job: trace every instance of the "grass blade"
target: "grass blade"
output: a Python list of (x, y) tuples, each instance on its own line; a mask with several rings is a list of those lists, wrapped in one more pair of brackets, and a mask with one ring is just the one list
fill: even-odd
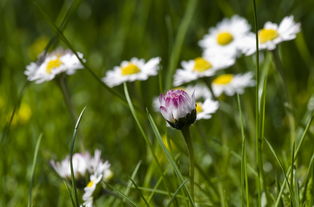
[(31, 171), (31, 175), (29, 191), (28, 206), (28, 207), (32, 207), (32, 189), (34, 181), (34, 177), (36, 165), (37, 161), (38, 153), (40, 145), (42, 139), (42, 135), (41, 133), (37, 141), (35, 148), (34, 154), (32, 167)]
[[(151, 115), (148, 113), (149, 122), (153, 130), (158, 142), (167, 158), (168, 162), (170, 162), (170, 163), (181, 183), (183, 183), (184, 179), (183, 176), (180, 171), (172, 156), (164, 144), (162, 140), (162, 138), (156, 125)], [(184, 189), (192, 205), (195, 206), (194, 202), (193, 201), (189, 191), (187, 187), (184, 184)]]
[(75, 145), (76, 137), (79, 125), (81, 121), (81, 119), (85, 111), (86, 107), (84, 107), (79, 116), (75, 125), (71, 142), (70, 151), (70, 164), (71, 172), (72, 190), (74, 195), (76, 206), (77, 207), (79, 207), (79, 204), (77, 192), (75, 179), (74, 177), (73, 162), (72, 158), (73, 158), (74, 147)]

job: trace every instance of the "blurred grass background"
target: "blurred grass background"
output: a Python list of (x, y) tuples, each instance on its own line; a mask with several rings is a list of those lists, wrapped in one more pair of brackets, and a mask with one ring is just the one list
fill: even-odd
[[(140, 119), (144, 125), (146, 133), (154, 140), (153, 133), (147, 123), (146, 108), (152, 113), (162, 132), (168, 131), (168, 135), (178, 145), (185, 148), (180, 134), (173, 130), (167, 130), (161, 116), (153, 111), (152, 99), (160, 93), (160, 88), (164, 88), (164, 80), (169, 74), (167, 68), (179, 26), (187, 9), (188, 0), (118, 0), (112, 1), (90, 0), (75, 1), (73, 9), (64, 30), (64, 35), (76, 50), (83, 53), (88, 65), (99, 77), (103, 77), (106, 71), (132, 57), (139, 57), (148, 59), (159, 55), (162, 59), (162, 67), (159, 77), (152, 77), (148, 81), (129, 84), (129, 92), (134, 102), (140, 105)], [(50, 159), (62, 160), (69, 152), (69, 144), (73, 130), (73, 123), (64, 103), (62, 94), (54, 81), (38, 85), (31, 83), (23, 91), (21, 104), (6, 137), (1, 140), (0, 206), (26, 206), (31, 167), (36, 141), (39, 135), (43, 134), (38, 160), (33, 194), (34, 206), (70, 206), (70, 200), (62, 182), (52, 170), (48, 163)], [(151, 162), (147, 147), (131, 115), (129, 108), (106, 90), (93, 78), (87, 70), (82, 70), (68, 78), (75, 110), (78, 114), (83, 107), (88, 106), (80, 127), (77, 151), (87, 150), (91, 152), (97, 148), (102, 150), (104, 159), (110, 160), (115, 175), (112, 185), (125, 186), (139, 160), (143, 160), (137, 178), (137, 185), (142, 186)], [(59, 26), (73, 2), (69, 0), (35, 0), (0, 0), (0, 128), (5, 129), (15, 105), (26, 82), (24, 72), (26, 65), (35, 60), (51, 38), (56, 37), (55, 33), (39, 9), (39, 6), (51, 20)], [(214, 186), (218, 191), (218, 198), (212, 198), (213, 206), (240, 206), (240, 161), (233, 153), (241, 154), (241, 138), (238, 107), (235, 97), (224, 97), (222, 106), (212, 119), (200, 121), (192, 128), (197, 161)], [(282, 43), (279, 49), (293, 102), (293, 113), (297, 132), (304, 128), (307, 114), (313, 109), (314, 99), (310, 100), (314, 90), (313, 58), (314, 44), (312, 40), (314, 28), (314, 1), (310, 0), (257, 0), (259, 29), (267, 21), (280, 22), (283, 17), (293, 14), (302, 27), (301, 31), (296, 40)], [(208, 30), (223, 18), (238, 14), (246, 18), (253, 25), (252, 1), (222, 0), (198, 0), (180, 54), (180, 60), (191, 59), (201, 55), (201, 51), (197, 43)], [(288, 121), (284, 111), (283, 97), (277, 82), (277, 74), (272, 63), (264, 65), (270, 69), (267, 92), (265, 136), (272, 144), (281, 160), (288, 166), (290, 159), (291, 147)], [(248, 161), (253, 167), (255, 162), (254, 153), (255, 120), (254, 115), (254, 89), (248, 89), (241, 99), (248, 145)], [(266, 164), (266, 191), (275, 192), (279, 181), (282, 182), (282, 172), (268, 149), (264, 146), (263, 157)], [(301, 179), (305, 176), (313, 151), (313, 140), (314, 126), (311, 126), (298, 160), (297, 169), (297, 177)], [(228, 70), (235, 72), (255, 71), (254, 57), (240, 57), (235, 66)], [(155, 195), (155, 206), (162, 206), (163, 195)], [(131, 197), (141, 205), (140, 198), (135, 189)], [(250, 188), (252, 200), (256, 198), (255, 188)], [(98, 204), (104, 206), (110, 202), (103, 198)], [(184, 158), (179, 158), (179, 165), (184, 167)], [(119, 86), (114, 89), (123, 94), (123, 88)], [(61, 40), (56, 45), (68, 48)], [(266, 52), (262, 52), (265, 58), (273, 58)], [(249, 182), (254, 186), (254, 181), (251, 175)], [(152, 178), (151, 183), (157, 182)]]

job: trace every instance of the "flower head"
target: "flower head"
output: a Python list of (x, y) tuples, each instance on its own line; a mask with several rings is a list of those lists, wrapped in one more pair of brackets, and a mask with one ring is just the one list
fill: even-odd
[(209, 98), (208, 97), (205, 101), (201, 102), (196, 102), (196, 108), (197, 116), (197, 120), (204, 119), (210, 119), (214, 113), (218, 110), (219, 106), (219, 102), (217, 101), (215, 101)]
[(224, 57), (220, 57), (216, 56), (218, 57), (212, 57), (208, 58), (200, 57), (196, 58), (193, 60), (186, 61), (182, 61), (181, 65), (182, 65), (183, 69), (178, 69), (175, 74), (174, 77), (174, 85), (177, 86), (181, 85), (181, 84), (195, 80), (199, 78), (206, 77), (214, 76), (217, 71), (223, 69), (224, 69), (233, 65), (235, 60), (232, 58)]
[[(35, 81), (35, 83), (40, 83), (54, 79), (58, 74), (65, 73), (69, 75), (74, 74), (76, 70), (84, 68), (83, 67), (78, 58), (69, 50), (58, 49), (53, 52), (47, 54), (41, 57), (36, 63), (34, 62), (30, 64), (26, 67), (25, 75), (27, 76), (29, 81)], [(83, 55), (80, 53), (78, 53), (79, 57), (83, 59)]]
[(157, 71), (159, 70), (160, 57), (150, 59), (146, 64), (143, 59), (133, 58), (129, 61), (123, 61), (120, 66), (117, 66), (113, 68), (113, 70), (108, 71), (103, 79), (103, 80), (109, 87), (113, 87), (125, 82), (132, 82), (136, 80), (147, 80), (149, 76), (153, 76), (157, 75)]
[(176, 90), (169, 90), (165, 95), (161, 94), (159, 98), (160, 106), (160, 111), (163, 116), (171, 126), (177, 129), (182, 129), (183, 127), (191, 125), (196, 120), (196, 116), (195, 101), (194, 95), (193, 93), (191, 97), (186, 91), (178, 89)]
[[(74, 177), (77, 179), (83, 178), (90, 175), (94, 175), (101, 176), (104, 180), (108, 180), (112, 177), (112, 173), (110, 169), (110, 163), (107, 161), (104, 162), (100, 157), (101, 155), (101, 151), (96, 149), (93, 158), (88, 152), (82, 153), (77, 153), (73, 154), (72, 159)], [(71, 175), (70, 158), (68, 155), (65, 159), (60, 162), (57, 162), (53, 160), (50, 161), (50, 164), (60, 177), (67, 179), (71, 179)]]
[[(284, 41), (288, 41), (296, 38), (296, 34), (300, 31), (300, 23), (296, 23), (293, 16), (288, 16), (283, 19), (279, 25), (276, 24), (271, 22), (266, 22), (263, 28), (259, 30), (258, 34), (259, 44), (259, 50), (274, 50), (276, 47), (276, 45)], [(253, 54), (256, 50), (255, 34), (251, 33), (242, 42), (240, 47), (244, 54), (249, 55)]]
[(238, 56), (240, 53), (238, 46), (249, 31), (250, 30), (250, 26), (247, 21), (243, 18), (239, 16), (235, 15), (229, 19), (225, 19), (216, 25), (218, 26), (209, 29), (209, 34), (205, 35), (203, 39), (199, 41), (199, 45), (203, 48), (204, 51), (203, 56), (210, 56), (208, 57), (215, 56), (228, 56), (233, 58)]
[(212, 83), (212, 87), (213, 91), (216, 96), (220, 96), (223, 92), (224, 93), (229, 96), (231, 96), (235, 94), (236, 93), (241, 94), (244, 92), (244, 88), (248, 87), (253, 86), (255, 85), (255, 81), (252, 79), (253, 77), (252, 73), (248, 73), (236, 75), (230, 74), (225, 74), (221, 75), (214, 79)]

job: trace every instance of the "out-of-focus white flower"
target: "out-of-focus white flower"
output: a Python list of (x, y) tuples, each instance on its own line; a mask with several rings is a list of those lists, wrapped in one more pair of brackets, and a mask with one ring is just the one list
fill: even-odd
[(109, 87), (113, 87), (125, 82), (132, 82), (138, 80), (147, 80), (149, 76), (153, 76), (157, 75), (157, 73), (160, 67), (159, 68), (160, 58), (156, 57), (149, 60), (149, 61), (145, 63), (144, 59), (133, 58), (129, 61), (123, 61), (120, 66), (116, 66), (111, 70), (107, 72), (105, 77), (102, 79)]
[(229, 96), (231, 96), (235, 94), (236, 93), (241, 94), (243, 93), (245, 88), (248, 87), (253, 86), (255, 85), (255, 81), (253, 79), (253, 74), (249, 72), (250, 73), (241, 74), (237, 75), (229, 74), (224, 74), (219, 76), (213, 80), (212, 84), (212, 88), (215, 95), (215, 96), (219, 96), (223, 93), (224, 93)]
[[(81, 177), (85, 177), (86, 176), (89, 169), (89, 162), (91, 158), (89, 153), (74, 153), (72, 157), (73, 171), (74, 177), (77, 179)], [(56, 162), (53, 160), (50, 161), (51, 166), (52, 166), (59, 176), (66, 179), (70, 179), (71, 177), (70, 157), (68, 155), (65, 159), (60, 162)]]
[[(88, 152), (82, 153), (77, 153), (73, 154), (72, 159), (74, 178), (78, 179), (81, 177), (85, 177), (88, 175), (94, 175), (101, 176), (104, 180), (105, 181), (109, 180), (112, 176), (112, 173), (110, 169), (110, 163), (107, 161), (104, 162), (101, 158), (101, 151), (99, 150), (95, 150), (94, 157), (91, 156)], [(60, 162), (57, 162), (53, 160), (50, 161), (51, 165), (61, 178), (70, 179), (71, 177), (70, 157), (68, 155), (65, 159)]]
[(218, 110), (219, 106), (219, 102), (208, 98), (203, 102), (196, 102), (196, 108), (197, 116), (197, 120), (204, 119), (210, 119), (214, 113)]
[(189, 94), (193, 94), (194, 92), (195, 100), (197, 101), (201, 100), (210, 99), (212, 98), (212, 95), (208, 87), (205, 85), (201, 83), (200, 83), (193, 85), (188, 85), (184, 90)]
[[(69, 75), (74, 74), (76, 70), (84, 68), (83, 67), (78, 58), (69, 50), (58, 49), (46, 55), (47, 56), (42, 56), (39, 61), (29, 64), (26, 68), (25, 74), (29, 81), (35, 81), (35, 83), (40, 83), (54, 79), (58, 74), (65, 73)], [(82, 60), (83, 56), (81, 53), (77, 53)]]
[(89, 182), (84, 189), (83, 200), (84, 201), (82, 205), (80, 206), (85, 207), (92, 207), (93, 205), (93, 194), (95, 191), (98, 183), (101, 182), (102, 178), (103, 178), (102, 175), (97, 175), (95, 174), (90, 176), (90, 180)]
[(216, 71), (223, 69), (224, 69), (233, 65), (235, 60), (233, 58), (225, 57), (220, 57), (215, 57), (206, 58), (200, 57), (193, 59), (195, 60), (183, 61), (181, 63), (183, 69), (178, 69), (175, 74), (174, 77), (174, 86), (178, 86), (184, 83), (185, 83), (204, 77), (210, 77), (215, 75)]
[[(296, 23), (293, 16), (288, 16), (283, 19), (279, 25), (276, 24), (271, 22), (266, 22), (263, 29), (259, 30), (258, 34), (259, 42), (259, 50), (274, 50), (276, 47), (276, 45), (284, 41), (288, 41), (296, 38), (296, 34), (301, 31), (300, 30), (300, 23)], [(256, 52), (256, 39), (255, 34), (251, 33), (241, 42), (240, 48), (244, 54), (249, 55), (250, 55)]]
[(218, 26), (209, 29), (209, 33), (205, 35), (203, 39), (199, 41), (199, 45), (204, 49), (203, 55), (204, 57), (219, 56), (224, 56), (224, 57), (228, 56), (234, 58), (241, 54), (239, 50), (239, 45), (250, 30), (250, 26), (247, 21), (247, 20), (237, 15), (236, 15), (229, 19), (226, 18), (216, 25)]
[(160, 104), (160, 111), (163, 116), (171, 126), (177, 129), (182, 129), (183, 127), (191, 125), (196, 119), (195, 99), (194, 94), (190, 95), (186, 92), (183, 90), (177, 89), (175, 90), (170, 90), (165, 94), (161, 94), (159, 98)]

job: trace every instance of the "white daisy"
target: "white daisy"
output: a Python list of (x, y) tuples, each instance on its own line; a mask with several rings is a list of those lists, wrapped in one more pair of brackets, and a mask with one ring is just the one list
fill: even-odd
[(90, 180), (89, 182), (84, 189), (83, 200), (84, 201), (82, 205), (80, 206), (87, 207), (92, 207), (93, 205), (93, 194), (96, 189), (98, 183), (101, 182), (102, 178), (102, 176), (100, 175), (92, 175), (90, 176)]
[[(259, 42), (259, 50), (274, 50), (276, 47), (276, 45), (284, 41), (288, 41), (296, 38), (296, 34), (301, 31), (300, 30), (300, 23), (296, 23), (293, 16), (288, 16), (283, 19), (279, 25), (276, 24), (271, 22), (266, 22), (263, 29), (259, 30), (258, 34)], [(249, 55), (250, 55), (256, 52), (256, 39), (255, 34), (251, 33), (245, 39), (241, 44), (241, 49), (244, 54)]]
[(214, 79), (212, 83), (212, 87), (213, 91), (216, 96), (220, 96), (223, 92), (224, 93), (229, 96), (231, 96), (235, 94), (236, 93), (241, 94), (243, 93), (245, 88), (247, 87), (254, 86), (256, 82), (251, 78), (253, 78), (253, 74), (249, 72), (250, 73), (240, 74), (239, 75), (225, 74), (221, 75)]
[(157, 75), (157, 73), (160, 67), (159, 68), (160, 58), (156, 57), (149, 60), (149, 61), (145, 63), (144, 59), (133, 58), (129, 61), (123, 61), (120, 66), (116, 66), (111, 70), (107, 72), (105, 78), (104, 76), (103, 80), (109, 87), (113, 87), (119, 85), (124, 82), (132, 82), (136, 80), (147, 80), (149, 76), (153, 76)]
[[(75, 178), (85, 177), (86, 176), (89, 169), (89, 162), (91, 158), (89, 153), (76, 153), (72, 155), (73, 173)], [(70, 179), (71, 177), (70, 157), (68, 155), (65, 159), (60, 162), (50, 161), (51, 166), (52, 166), (59, 176), (66, 179)]]
[(219, 102), (217, 101), (215, 101), (209, 98), (208, 98), (203, 102), (196, 102), (196, 108), (197, 116), (197, 120), (204, 119), (209, 119), (211, 118), (213, 113), (214, 113), (218, 110), (219, 106)]
[(186, 61), (182, 61), (181, 64), (183, 68), (184, 69), (178, 69), (175, 74), (174, 77), (174, 86), (178, 86), (184, 83), (188, 82), (204, 77), (209, 77), (215, 75), (216, 71), (223, 69), (224, 69), (233, 65), (235, 60), (232, 58), (225, 57), (205, 58), (199, 57), (192, 60)]
[[(35, 83), (40, 83), (54, 79), (56, 75), (61, 73), (65, 73), (69, 75), (74, 74), (76, 70), (84, 68), (83, 67), (78, 58), (69, 50), (58, 49), (53, 52), (41, 57), (36, 63), (34, 62), (28, 65), (24, 74), (26, 75), (29, 81), (35, 81)], [(82, 60), (84, 56), (80, 53), (77, 53)]]
[(199, 45), (203, 48), (204, 51), (203, 56), (207, 57), (216, 56), (227, 56), (235, 58), (240, 54), (238, 46), (239, 44), (247, 34), (250, 30), (250, 26), (247, 21), (248, 20), (236, 15), (231, 18), (222, 20), (217, 26), (209, 29), (209, 33), (205, 35), (203, 39), (199, 41)]
[[(94, 175), (101, 176), (105, 182), (106, 181), (108, 180), (112, 177), (112, 173), (110, 169), (110, 162), (101, 160), (101, 151), (99, 150), (95, 150), (94, 157), (91, 156), (88, 152), (84, 153), (77, 153), (73, 154), (72, 160), (74, 177), (78, 179), (79, 178), (84, 177), (87, 175)], [(70, 157), (68, 155), (65, 159), (60, 162), (53, 161), (50, 161), (51, 166), (52, 166), (59, 176), (66, 179), (70, 179), (71, 177)]]

